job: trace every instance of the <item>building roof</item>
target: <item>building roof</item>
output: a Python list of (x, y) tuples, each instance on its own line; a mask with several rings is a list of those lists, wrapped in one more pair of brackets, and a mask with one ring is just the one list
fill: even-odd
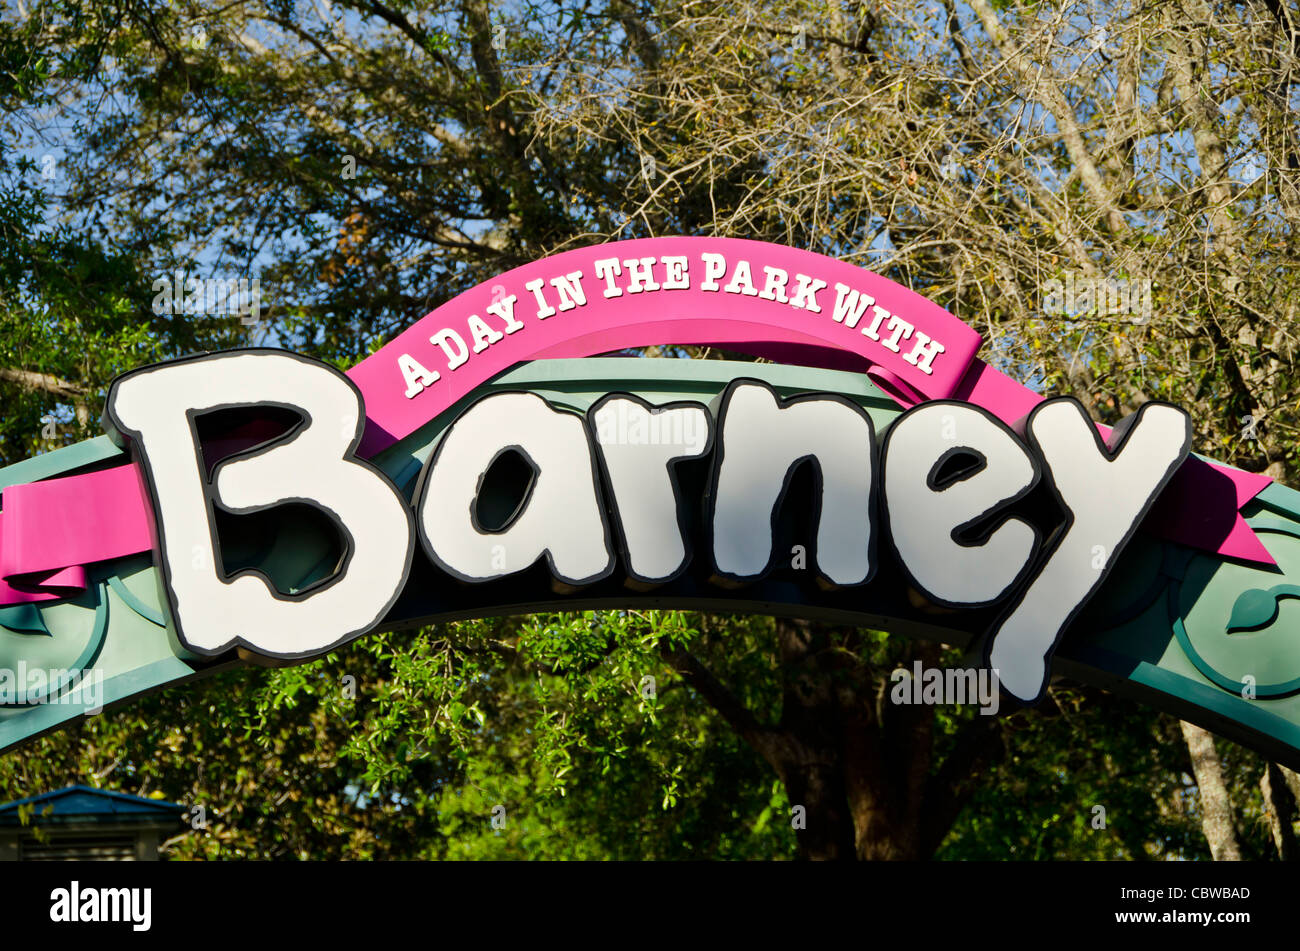
[(0, 826), (20, 826), (19, 807), (31, 807), (31, 822), (44, 824), (61, 823), (169, 824), (179, 822), (188, 807), (174, 803), (79, 785), (73, 785), (62, 789), (0, 805)]

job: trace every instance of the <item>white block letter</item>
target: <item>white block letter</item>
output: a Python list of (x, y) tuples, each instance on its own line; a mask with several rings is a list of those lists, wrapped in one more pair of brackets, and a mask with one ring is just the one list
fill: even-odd
[(1064, 397), (1043, 402), (1028, 416), (1026, 438), (1041, 456), (1046, 474), (1066, 514), (1066, 524), (1029, 587), (994, 632), (986, 648), (990, 665), (999, 670), (1000, 683), (1014, 696), (1028, 703), (1039, 698), (1047, 685), (1050, 656), (1066, 626), (1099, 587), (1157, 495), (1185, 459), (1191, 446), (1191, 420), (1185, 412), (1169, 404), (1149, 403), (1115, 427), (1107, 447), (1080, 403)]
[(410, 355), (404, 353), (398, 357), (398, 366), (406, 385), (404, 395), (408, 400), (422, 393), (425, 388), (438, 380), (441, 376), (435, 371), (429, 370)]
[(1008, 594), (1027, 575), (1040, 542), (1038, 532), (1026, 520), (1008, 517), (978, 546), (958, 540), (962, 530), (982, 522), (1029, 492), (1039, 479), (1039, 469), (1032, 455), (1008, 427), (981, 409), (962, 403), (932, 402), (911, 409), (894, 423), (884, 440), (882, 481), (891, 542), (907, 575), (928, 599), (950, 607), (974, 607), (994, 603)]
[(717, 575), (726, 581), (742, 582), (756, 579), (770, 570), (776, 557), (773, 536), (780, 505), (793, 470), (805, 459), (814, 459), (818, 474), (816, 561), (821, 583), (832, 586), (860, 585), (871, 579), (874, 568), (874, 429), (865, 410), (841, 396), (796, 397), (782, 403), (766, 384), (743, 379), (732, 383), (724, 393), (718, 428), (720, 433), (710, 498), (713, 557)]
[[(545, 554), (554, 578), (573, 588), (605, 578), (614, 568), (614, 559), (598, 484), (594, 452), (581, 416), (553, 409), (542, 397), (530, 393), (508, 392), (482, 398), (467, 409), (445, 434), (422, 475), (417, 504), (417, 523), (423, 548), (438, 565), (461, 580), (478, 583), (528, 569)], [(486, 530), (477, 517), (480, 485), (499, 455), (507, 451), (521, 452), (533, 470), (533, 481), (519, 508), (500, 529)]]
[[(623, 553), (629, 576), (639, 583), (650, 584), (666, 583), (686, 568), (689, 557), (682, 524), (686, 502), (677, 484), (674, 465), (681, 460), (705, 455), (710, 445), (710, 419), (707, 410), (699, 404), (679, 403), (656, 407), (633, 397), (610, 395), (590, 409), (591, 431), (595, 433), (621, 532)], [(630, 433), (649, 433), (651, 438), (633, 440)]]
[[(364, 426), (362, 400), (354, 385), (341, 373), (321, 363), (285, 352), (233, 351), (184, 360), (136, 371), (114, 381), (106, 404), (110, 427), (128, 438), (146, 478), (154, 508), (162, 573), (177, 632), (184, 646), (201, 654), (218, 654), (239, 644), (272, 658), (296, 658), (323, 652), (378, 624), (398, 597), (414, 551), (412, 514), (397, 490), (378, 470), (353, 456)], [(290, 598), (275, 592), (264, 576), (245, 571), (227, 579), (218, 570), (221, 560), (212, 515), (213, 504), (240, 515), (296, 501), (308, 503), (331, 517), (346, 542), (344, 563), (328, 582)], [(210, 482), (201, 463), (190, 415), (221, 409), (257, 406), (264, 403), (300, 408), (305, 422), (293, 434), (218, 464)]]

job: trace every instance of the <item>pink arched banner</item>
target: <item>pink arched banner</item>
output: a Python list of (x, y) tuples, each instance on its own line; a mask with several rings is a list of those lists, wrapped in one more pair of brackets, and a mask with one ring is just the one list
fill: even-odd
[[(869, 271), (823, 255), (763, 242), (726, 238), (673, 237), (631, 240), (576, 249), (528, 263), (464, 292), (424, 317), (347, 373), (364, 395), (368, 422), (360, 453), (370, 456), (407, 437), (482, 384), (520, 363), (538, 359), (580, 357), (654, 344), (704, 344), (796, 363), (862, 371), (905, 407), (927, 399), (954, 398), (981, 404), (1012, 425), (1043, 398), (977, 359), (981, 335), (923, 296)], [(0, 518), (0, 605), (67, 597), (85, 586), (85, 565), (150, 550), (152, 520), (135, 467), (130, 465), (6, 488)], [(1270, 479), (1190, 457), (1166, 490), (1146, 527), (1165, 538), (1239, 559), (1272, 564), (1272, 559), (1238, 512)]]

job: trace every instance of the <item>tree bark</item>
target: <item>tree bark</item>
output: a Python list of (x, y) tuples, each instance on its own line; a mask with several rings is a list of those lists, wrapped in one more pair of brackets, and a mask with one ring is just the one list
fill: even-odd
[(1214, 744), (1214, 738), (1208, 731), (1185, 721), (1181, 721), (1182, 732), (1189, 751), (1194, 775), (1198, 786), (1202, 818), (1202, 828), (1215, 861), (1240, 861), (1242, 857), (1233, 819), (1231, 800), (1223, 777), (1221, 761)]
[(1281, 768), (1276, 763), (1268, 762), (1260, 782), (1265, 809), (1265, 815), (1279, 858), (1283, 861), (1294, 861), (1297, 856), (1296, 842), (1292, 824), (1295, 816), (1295, 805)]
[(1296, 803), (1300, 806), (1300, 774), (1284, 766), (1279, 766), (1280, 772)]
[(778, 619), (776, 624), (784, 685), (782, 711), (778, 729), (788, 737), (785, 755), (779, 769), (791, 806), (804, 805), (807, 810), (807, 829), (795, 829), (801, 855), (810, 859), (853, 859), (856, 854), (855, 825), (845, 775), (853, 767), (843, 759), (846, 733), (833, 680), (837, 668), (843, 668), (845, 659), (830, 651), (828, 630), (805, 620)]
[[(960, 732), (952, 753), (936, 770), (933, 758), (935, 707), (926, 704), (897, 706), (879, 700), (888, 691), (854, 655), (854, 631), (820, 626), (804, 621), (777, 621), (786, 686), (779, 729), (787, 739), (779, 771), (792, 804), (807, 805), (808, 829), (798, 832), (801, 854), (808, 858), (853, 858), (866, 861), (913, 861), (931, 858), (980, 782), (984, 767), (1000, 755), (1002, 748), (1000, 726), (990, 718), (979, 717)], [(917, 643), (907, 663), (919, 659), (925, 668), (939, 666), (941, 651), (935, 644)]]
[[(857, 631), (798, 620), (776, 619), (784, 687), (780, 722), (765, 725), (691, 653), (662, 645), (661, 652), (683, 679), (716, 709), (736, 732), (773, 768), (786, 790), (800, 857), (809, 860), (924, 860), (934, 854), (980, 782), (984, 767), (1003, 753), (1000, 726), (993, 718), (977, 717), (959, 732), (951, 755), (932, 770), (935, 708), (927, 704), (895, 706), (880, 699), (887, 690), (855, 653)], [(940, 663), (940, 648), (919, 642), (908, 659), (932, 668)]]
[(31, 389), (41, 390), (56, 396), (66, 398), (81, 397), (87, 395), (87, 390), (80, 385), (52, 375), (18, 368), (0, 368), (0, 381), (10, 382)]

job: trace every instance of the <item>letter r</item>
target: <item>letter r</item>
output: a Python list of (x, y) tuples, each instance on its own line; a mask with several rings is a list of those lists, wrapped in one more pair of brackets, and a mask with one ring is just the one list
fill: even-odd
[[(298, 658), (319, 653), (368, 630), (383, 617), (399, 595), (414, 551), (414, 520), (400, 493), (380, 471), (354, 456), (365, 423), (361, 394), (344, 375), (322, 363), (282, 351), (242, 350), (208, 355), (136, 370), (113, 381), (107, 400), (106, 427), (115, 438), (128, 440), (145, 480), (153, 506), (156, 555), (176, 632), (184, 647), (209, 656), (240, 645), (272, 658)], [(344, 556), (333, 578), (293, 596), (280, 595), (260, 572), (244, 571), (225, 577), (213, 518), (216, 505), (235, 514), (251, 513), (294, 502), (311, 504), (334, 521), (344, 543)], [(254, 408), (262, 404), (290, 408), (304, 419), (291, 433), (218, 463), (209, 478), (197, 437), (194, 417), (223, 409)]]

